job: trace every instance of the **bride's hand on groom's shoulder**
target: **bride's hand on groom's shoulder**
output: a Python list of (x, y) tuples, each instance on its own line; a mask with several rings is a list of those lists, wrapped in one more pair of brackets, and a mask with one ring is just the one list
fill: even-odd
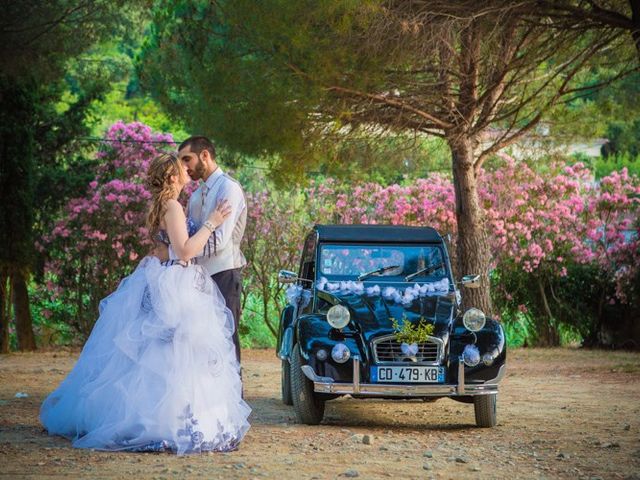
[(232, 208), (229, 202), (226, 199), (219, 202), (214, 210), (209, 215), (208, 219), (214, 226), (216, 228), (222, 224), (231, 213)]

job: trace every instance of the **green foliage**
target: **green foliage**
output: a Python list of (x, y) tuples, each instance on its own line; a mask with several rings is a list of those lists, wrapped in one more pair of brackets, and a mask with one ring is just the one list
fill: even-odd
[[(320, 85), (298, 79), (282, 61), (282, 57), (290, 57), (292, 64), (300, 65), (313, 75), (334, 76), (348, 65), (368, 63), (374, 59), (360, 56), (345, 43), (341, 47), (337, 37), (350, 35), (352, 31), (361, 31), (367, 25), (366, 2), (285, 2), (281, 1), (259, 2), (241, 0), (222, 4), (199, 1), (157, 2), (151, 33), (144, 46), (139, 71), (142, 82), (170, 114), (183, 119), (189, 130), (214, 137), (223, 145), (250, 156), (269, 155), (271, 168), (281, 177), (294, 176), (306, 169), (316, 169), (327, 150), (332, 151), (331, 142), (321, 142), (308, 128), (309, 112), (313, 111), (326, 93)], [(369, 81), (364, 76), (359, 78), (362, 82)]]
[[(526, 273), (515, 265), (511, 268), (507, 263), (503, 263), (492, 273), (492, 298), (507, 332), (507, 338), (510, 345), (515, 346), (547, 344), (552, 340), (549, 336), (551, 328), (558, 332), (560, 343), (567, 343), (581, 339), (595, 340), (601, 319), (598, 315), (602, 313), (604, 306), (615, 293), (614, 287), (596, 264), (569, 263), (566, 276), (545, 276), (543, 272)], [(545, 305), (545, 300), (550, 309), (553, 317), (549, 318)], [(544, 300), (540, 291), (541, 284), (545, 293)]]
[(500, 315), (502, 325), (504, 329), (508, 347), (513, 348), (518, 348), (530, 345), (535, 338), (535, 327), (529, 317), (521, 312), (514, 313), (510, 311), (503, 311)]
[(149, 97), (141, 93), (129, 94), (129, 88), (133, 81), (129, 80), (112, 83), (109, 90), (103, 98), (93, 103), (91, 107), (91, 115), (99, 121), (92, 127), (92, 136), (102, 136), (109, 127), (118, 120), (125, 122), (139, 121), (149, 126), (156, 131), (171, 132), (176, 139), (188, 138), (188, 134), (179, 123), (169, 118), (160, 108), (158, 104)]
[[(252, 291), (245, 286), (244, 291), (244, 305), (242, 315), (241, 323), (239, 328), (240, 340), (242, 348), (271, 348), (275, 347), (276, 338), (268, 327), (264, 320), (264, 304), (261, 294)], [(276, 323), (280, 316), (280, 312), (274, 302), (269, 302), (267, 314)]]
[(391, 135), (381, 137), (351, 136), (336, 144), (323, 155), (319, 155), (320, 174), (343, 181), (374, 182), (386, 185), (395, 183), (400, 184), (411, 182), (418, 178), (426, 178), (430, 173), (441, 172), (448, 174), (451, 170), (451, 158), (449, 149), (445, 141), (439, 138), (430, 138), (401, 135)]
[(23, 268), (33, 260), (33, 214), (35, 191), (35, 180), (32, 173), (35, 167), (35, 143), (36, 132), (32, 121), (38, 109), (38, 86), (33, 82), (26, 82), (19, 84), (12, 83), (0, 76), (0, 96), (3, 100), (0, 112), (0, 153), (2, 160), (0, 164), (0, 201), (2, 205), (0, 212), (0, 269)]
[(411, 344), (416, 343), (420, 343), (426, 341), (429, 336), (433, 334), (434, 326), (422, 318), (416, 323), (409, 322), (405, 317), (400, 325), (396, 318), (391, 318), (396, 340), (401, 343)]
[[(550, 119), (553, 126), (550, 140), (555, 143), (570, 141), (576, 139), (591, 139), (595, 137), (606, 137), (610, 142), (603, 147), (603, 154), (607, 156), (628, 155), (633, 158), (640, 155), (640, 72), (636, 72), (605, 88), (586, 92), (574, 101), (561, 105)], [(612, 74), (610, 70), (601, 68), (587, 71), (582, 75), (582, 87), (586, 87), (603, 81)]]
[(617, 120), (613, 121), (608, 125), (607, 134), (610, 142), (607, 146), (608, 154), (625, 153), (636, 157), (640, 156), (640, 116), (626, 121)]
[(33, 320), (34, 332), (39, 347), (43, 347), (61, 345), (70, 345), (78, 342), (77, 331), (73, 329), (68, 320), (75, 315), (74, 306), (60, 298), (52, 298), (46, 286), (37, 284), (33, 282), (29, 286), (30, 307)]
[(90, 2), (75, 2), (67, 0), (52, 0), (44, 2), (37, 0), (22, 0), (18, 2), (3, 2), (3, 27), (0, 33), (0, 65), (2, 65), (2, 75), (13, 79), (28, 78), (36, 78), (45, 83), (54, 82), (64, 76), (67, 60), (81, 54), (93, 45), (108, 37), (126, 37), (138, 21), (144, 1), (112, 0), (94, 0)]
[[(620, 153), (604, 157), (600, 157), (595, 160), (594, 165), (595, 174), (597, 179), (603, 178), (615, 171), (619, 171), (626, 168), (631, 175), (640, 176), (640, 152), (634, 156), (629, 153)], [(640, 131), (637, 137), (640, 138)]]
[(5, 265), (14, 264), (28, 270), (36, 258), (33, 238), (51, 230), (56, 214), (68, 197), (82, 193), (91, 174), (94, 163), (84, 157), (86, 151), (77, 141), (77, 137), (89, 133), (85, 120), (91, 102), (101, 94), (100, 86), (91, 84), (77, 94), (75, 101), (62, 110), (58, 108), (60, 100), (67, 90), (64, 81), (43, 85), (32, 79), (12, 80), (0, 76), (0, 95), (6, 98), (0, 113), (1, 121), (0, 133), (2, 149), (1, 181), (4, 186), (0, 189), (3, 208), (0, 223), (0, 258)]
[(72, 80), (69, 95), (71, 99), (75, 93), (75, 77), (98, 76), (106, 80), (105, 94), (91, 104), (90, 115), (93, 121), (91, 135), (101, 137), (109, 127), (117, 121), (128, 123), (138, 121), (150, 126), (154, 131), (170, 132), (177, 138), (184, 138), (188, 136), (179, 123), (170, 118), (148, 94), (142, 91), (135, 68), (135, 59), (139, 53), (146, 29), (145, 22), (130, 32), (128, 38), (108, 41), (97, 45), (79, 59), (72, 61), (67, 69), (67, 78)]

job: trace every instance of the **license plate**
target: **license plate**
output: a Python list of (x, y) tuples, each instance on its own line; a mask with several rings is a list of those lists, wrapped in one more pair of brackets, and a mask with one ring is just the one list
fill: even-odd
[(445, 371), (444, 367), (432, 366), (371, 366), (371, 383), (444, 383), (445, 379)]

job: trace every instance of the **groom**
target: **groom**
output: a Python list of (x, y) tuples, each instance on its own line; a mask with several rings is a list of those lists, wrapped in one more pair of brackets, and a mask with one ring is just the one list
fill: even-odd
[(205, 267), (218, 286), (234, 318), (235, 328), (233, 339), (235, 345), (237, 362), (240, 363), (240, 347), (238, 330), (241, 312), (240, 303), (242, 287), (241, 269), (246, 265), (246, 260), (240, 249), (240, 246), (246, 225), (247, 209), (243, 190), (239, 183), (223, 172), (217, 163), (214, 144), (205, 136), (192, 136), (179, 145), (178, 157), (186, 167), (191, 180), (203, 182), (190, 198), (188, 206), (188, 215), (196, 224), (199, 229), (217, 204), (226, 200), (231, 207), (231, 214), (212, 234), (201, 255), (196, 258), (196, 263)]

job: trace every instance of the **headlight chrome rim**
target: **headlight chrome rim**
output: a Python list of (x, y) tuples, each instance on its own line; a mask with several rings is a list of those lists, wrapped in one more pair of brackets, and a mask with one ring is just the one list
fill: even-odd
[(350, 315), (349, 310), (345, 307), (341, 305), (334, 305), (328, 310), (327, 315), (327, 320), (330, 325), (334, 328), (339, 329), (346, 327), (349, 323), (350, 319)]
[(475, 308), (470, 308), (464, 313), (463, 318), (463, 324), (469, 331), (474, 332), (480, 331), (484, 327), (486, 323), (486, 316), (482, 310)]

